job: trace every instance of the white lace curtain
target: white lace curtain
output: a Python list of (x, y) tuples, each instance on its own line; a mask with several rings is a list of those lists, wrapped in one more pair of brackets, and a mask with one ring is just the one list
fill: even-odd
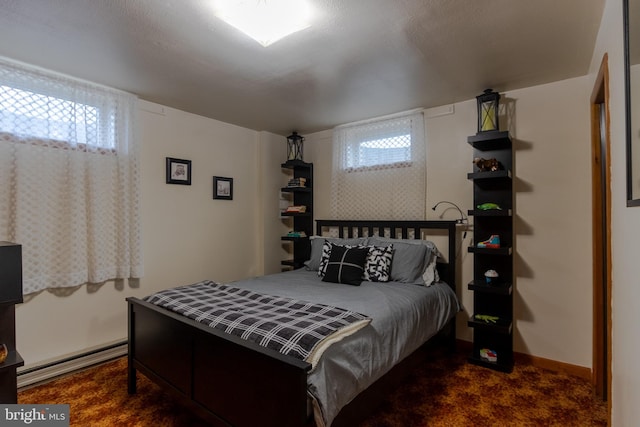
[(420, 219), (425, 218), (426, 190), (426, 152), (423, 114), (420, 112), (387, 119), (372, 121), (361, 124), (340, 126), (333, 130), (333, 163), (331, 209), (333, 217), (337, 219), (395, 219), (399, 220)]
[(141, 277), (142, 269), (139, 206), (139, 161), (134, 134), (134, 117), (136, 110), (136, 96), (0, 59), (0, 239), (22, 244), (23, 280), (23, 293), (28, 294), (48, 288), (72, 287), (87, 283), (99, 283), (109, 280)]

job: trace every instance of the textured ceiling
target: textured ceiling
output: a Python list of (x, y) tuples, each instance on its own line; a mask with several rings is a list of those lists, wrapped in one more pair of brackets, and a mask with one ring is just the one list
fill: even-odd
[(294, 129), (304, 133), (327, 129), (339, 124), (416, 108), (438, 106), (474, 98), (487, 87), (503, 92), (587, 74), (605, 0), (310, 0), (319, 15), (313, 26), (265, 48), (213, 16), (212, 0), (0, 0), (0, 55), (135, 93), (140, 98), (249, 128), (287, 134)]

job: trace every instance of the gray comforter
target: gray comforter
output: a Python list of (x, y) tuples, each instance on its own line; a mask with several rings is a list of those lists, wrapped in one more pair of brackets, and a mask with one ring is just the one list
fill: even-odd
[(330, 426), (337, 413), (356, 396), (439, 331), (460, 309), (458, 301), (453, 291), (445, 283), (436, 283), (430, 287), (392, 282), (383, 283), (365, 282), (358, 286), (322, 282), (315, 271), (301, 269), (234, 282), (234, 286), (246, 288), (265, 294), (281, 296), (339, 307), (369, 316), (373, 320), (368, 326), (328, 348), (308, 378), (308, 392), (314, 407), (314, 416), (318, 426)]

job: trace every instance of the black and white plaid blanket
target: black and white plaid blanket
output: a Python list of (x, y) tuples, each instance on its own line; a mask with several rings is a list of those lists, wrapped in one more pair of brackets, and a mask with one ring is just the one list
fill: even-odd
[(322, 353), (329, 345), (355, 332), (368, 324), (372, 320), (361, 314), (335, 307), (286, 298), (261, 294), (244, 289), (218, 284), (211, 281), (204, 281), (192, 285), (179, 287), (159, 292), (144, 298), (144, 300), (173, 311), (217, 329), (308, 362), (314, 366)]

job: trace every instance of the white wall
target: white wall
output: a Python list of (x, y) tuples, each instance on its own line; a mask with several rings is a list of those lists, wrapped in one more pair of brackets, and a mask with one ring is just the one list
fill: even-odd
[[(262, 274), (263, 268), (263, 225), (256, 209), (260, 195), (259, 134), (254, 131), (150, 103), (140, 101), (138, 134), (141, 145), (141, 217), (145, 274), (136, 288), (128, 284), (107, 283), (101, 287), (79, 287), (72, 295), (58, 296), (43, 291), (16, 308), (17, 347), (29, 367), (127, 338), (127, 313), (125, 299), (128, 295), (141, 297), (161, 289), (208, 279), (222, 282)], [(192, 186), (165, 184), (165, 157), (173, 157), (192, 160)], [(214, 175), (234, 178), (233, 201), (212, 200), (212, 179)]]
[(590, 69), (590, 85), (594, 84), (604, 54), (608, 54), (609, 72), (610, 125), (611, 149), (612, 199), (612, 313), (612, 426), (636, 426), (640, 417), (640, 366), (637, 358), (640, 353), (640, 340), (637, 332), (640, 295), (640, 264), (638, 260), (638, 243), (640, 239), (640, 207), (626, 207), (626, 178), (624, 80), (622, 2), (618, 0), (606, 0), (603, 17)]
[[(500, 123), (510, 130), (514, 139), (516, 171), (516, 278), (514, 315), (516, 319), (514, 346), (516, 351), (584, 367), (591, 367), (591, 261), (589, 79), (583, 77), (501, 94), (510, 116)], [(476, 103), (475, 99), (453, 105), (454, 114), (447, 114), (447, 107), (425, 110), (425, 120), (427, 141), (427, 219), (456, 219), (460, 215), (453, 209), (432, 211), (431, 207), (440, 200), (448, 200), (457, 204), (465, 211), (472, 208), (472, 184), (465, 175), (472, 170), (473, 148), (466, 142), (468, 136), (476, 133)], [(306, 137), (316, 177), (315, 200), (317, 218), (330, 217), (331, 131), (325, 131)], [(469, 232), (459, 252), (463, 263), (458, 285), (466, 312), (458, 317), (458, 337), (470, 340), (471, 332), (465, 320), (472, 312), (472, 294), (465, 286), (472, 278), (472, 257), (465, 251), (473, 236)]]
[[(474, 134), (477, 129), (476, 104), (474, 100), (449, 106), (445, 108), (433, 108), (425, 111), (425, 131), (427, 143), (427, 176), (426, 215), (428, 220), (457, 219), (461, 216), (456, 209), (447, 204), (439, 205), (436, 211), (431, 209), (440, 201), (449, 201), (459, 206), (466, 216), (469, 209), (473, 209), (473, 183), (467, 179), (467, 173), (472, 171), (473, 148), (467, 143), (467, 136)], [(466, 238), (463, 232), (458, 233), (459, 248), (457, 248), (457, 256), (461, 263), (457, 276), (457, 294), (461, 296), (463, 311), (457, 318), (457, 337), (468, 341), (472, 339), (472, 330), (467, 327), (467, 320), (473, 313), (473, 294), (467, 290), (467, 285), (473, 278), (473, 256), (467, 252), (467, 246), (472, 244), (473, 235), (472, 231), (467, 231)], [(441, 243), (433, 237), (435, 244)], [(474, 218), (469, 218), (471, 224)]]
[(517, 253), (515, 265), (517, 280), (514, 309), (518, 320), (515, 341), (516, 350), (537, 356), (590, 368), (592, 364), (592, 317), (591, 154), (589, 97), (591, 90), (588, 79), (583, 77), (512, 92), (507, 97), (514, 100), (516, 116), (513, 131), (516, 141), (516, 216)]

